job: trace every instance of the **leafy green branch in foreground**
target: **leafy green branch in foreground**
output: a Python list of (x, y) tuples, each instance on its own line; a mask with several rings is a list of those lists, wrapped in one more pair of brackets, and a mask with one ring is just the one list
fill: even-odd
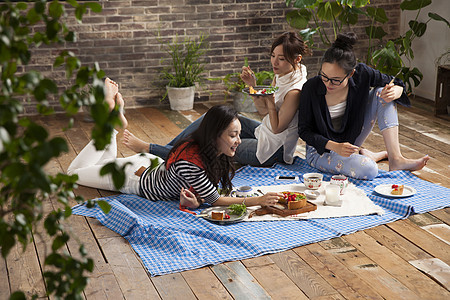
[[(57, 298), (80, 299), (87, 282), (86, 274), (94, 269), (93, 261), (88, 257), (83, 245), (79, 245), (77, 259), (67, 252), (67, 243), (70, 238), (63, 225), (65, 219), (71, 216), (70, 200), (85, 201), (73, 193), (77, 176), (70, 176), (62, 173), (54, 174), (47, 173), (45, 168), (50, 161), (68, 150), (67, 141), (60, 137), (51, 137), (45, 127), (23, 115), (24, 105), (32, 100), (36, 105), (38, 113), (43, 116), (55, 114), (50, 104), (50, 99), (58, 99), (61, 106), (69, 116), (74, 116), (82, 106), (89, 108), (94, 124), (92, 135), (97, 149), (102, 149), (109, 143), (114, 126), (120, 124), (117, 109), (110, 112), (104, 100), (103, 83), (104, 73), (97, 64), (85, 67), (72, 52), (65, 50), (61, 51), (54, 61), (54, 68), (64, 68), (70, 86), (61, 92), (53, 80), (35, 71), (24, 71), (33, 57), (33, 50), (44, 45), (49, 46), (76, 41), (76, 34), (68, 28), (65, 22), (72, 14), (80, 23), (86, 11), (100, 12), (102, 8), (98, 2), (80, 2), (69, 0), (64, 2), (39, 0), (30, 3), (20, 2), (3, 2), (0, 6), (0, 70), (1, 74), (0, 89), (0, 246), (2, 256), (7, 259), (12, 249), (19, 243), (25, 248), (39, 235), (46, 236), (51, 245), (43, 260), (43, 275), (45, 279), (47, 294)], [(61, 204), (58, 208), (49, 212), (44, 210), (44, 204), (56, 201)], [(25, 299), (24, 291), (11, 291), (11, 299)], [(101, 209), (109, 210), (109, 206), (102, 203)], [(119, 173), (116, 177), (125, 176)], [(68, 122), (67, 129), (72, 125)]]

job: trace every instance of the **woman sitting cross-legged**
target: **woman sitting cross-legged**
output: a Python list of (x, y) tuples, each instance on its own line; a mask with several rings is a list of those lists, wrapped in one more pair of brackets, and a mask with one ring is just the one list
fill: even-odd
[[(407, 159), (401, 154), (398, 133), (398, 120), (396, 103), (409, 106), (410, 102), (404, 90), (404, 83), (398, 79), (391, 82), (392, 77), (384, 74), (361, 63), (357, 64), (353, 48), (356, 38), (355, 33), (339, 34), (333, 45), (324, 54), (319, 75), (309, 80), (304, 84), (299, 108), (299, 121), (298, 125), (299, 135), (306, 143), (306, 160), (312, 166), (322, 171), (337, 174), (343, 174), (354, 178), (371, 180), (378, 175), (378, 167), (376, 162), (386, 158), (389, 160), (389, 170), (419, 170), (423, 168), (429, 159), (428, 155), (418, 159)], [(361, 147), (371, 131), (377, 120), (387, 150), (375, 153)]]
[[(232, 159), (240, 142), (239, 135), (241, 128), (237, 113), (233, 108), (223, 105), (219, 105), (211, 108), (205, 115), (199, 127), (188, 137), (182, 140), (173, 147), (166, 161), (152, 154), (138, 154), (124, 158), (117, 158), (116, 130), (110, 143), (105, 150), (97, 151), (91, 141), (72, 162), (68, 169), (67, 174), (78, 174), (78, 184), (96, 188), (116, 191), (111, 175), (100, 176), (100, 170), (104, 165), (114, 161), (121, 167), (125, 165), (126, 181), (120, 191), (129, 194), (135, 194), (153, 201), (162, 200), (174, 201), (180, 199), (180, 206), (195, 208), (205, 202), (214, 205), (222, 205), (239, 204), (243, 202), (242, 198), (223, 196), (219, 195), (217, 188), (220, 182), (223, 188), (230, 190), (232, 186), (231, 180), (234, 173), (232, 166)], [(262, 196), (246, 198), (245, 204), (249, 206), (256, 205), (274, 205), (283, 194), (271, 192)], [(116, 103), (122, 107), (123, 101), (113, 82), (107, 79), (105, 83), (107, 92), (105, 98), (112, 109)], [(160, 164), (157, 168), (150, 169), (151, 159), (158, 159)], [(123, 110), (119, 110), (122, 123), (127, 124)]]

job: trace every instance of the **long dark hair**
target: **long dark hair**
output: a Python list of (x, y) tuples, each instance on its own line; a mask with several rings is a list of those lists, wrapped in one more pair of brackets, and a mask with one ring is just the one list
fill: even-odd
[(168, 157), (180, 147), (187, 148), (194, 144), (199, 146), (201, 159), (204, 164), (206, 173), (210, 181), (217, 187), (220, 181), (222, 188), (231, 191), (232, 187), (231, 181), (235, 174), (235, 170), (233, 164), (233, 158), (222, 154), (218, 157), (217, 140), (233, 121), (238, 118), (238, 113), (233, 107), (226, 105), (217, 105), (210, 108), (203, 118), (198, 128), (189, 136), (177, 143), (171, 150)]
[(353, 46), (356, 42), (357, 38), (355, 33), (351, 32), (346, 33), (339, 33), (335, 41), (329, 49), (325, 53), (322, 59), (322, 65), (324, 62), (331, 63), (336, 63), (348, 74), (353, 71), (357, 64), (356, 58), (353, 50)]
[(274, 50), (277, 46), (282, 45), (283, 47), (283, 53), (284, 57), (292, 66), (295, 70), (297, 67), (295, 61), (299, 54), (303, 56), (309, 53), (309, 50), (306, 44), (297, 33), (293, 32), (286, 32), (282, 34), (273, 42), (270, 53), (272, 54)]

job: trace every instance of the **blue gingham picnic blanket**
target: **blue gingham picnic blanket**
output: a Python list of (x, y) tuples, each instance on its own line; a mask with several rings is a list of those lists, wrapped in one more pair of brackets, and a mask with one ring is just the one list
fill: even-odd
[[(219, 225), (178, 210), (178, 202), (165, 201), (153, 202), (135, 195), (120, 195), (102, 198), (111, 205), (111, 210), (106, 216), (98, 206), (89, 209), (83, 204), (74, 207), (72, 213), (96, 218), (104, 225), (125, 237), (142, 260), (149, 273), (153, 276), (167, 274), (235, 260), (239, 260), (287, 250), (292, 248), (341, 236), (408, 217), (411, 213), (421, 213), (450, 206), (450, 189), (422, 180), (407, 171), (381, 172), (373, 181), (367, 181), (350, 179), (356, 186), (364, 190), (369, 198), (384, 209), (385, 213), (381, 215), (288, 221), (254, 222), (244, 222), (227, 225)], [(259, 186), (285, 184), (275, 181), (276, 175), (297, 176), (301, 177), (305, 173), (317, 171), (297, 156), (292, 166), (279, 164), (271, 168), (242, 167), (233, 180), (234, 186), (248, 185)], [(418, 191), (414, 196), (403, 198), (385, 198), (373, 192), (375, 186), (393, 182), (412, 186)], [(331, 175), (324, 174), (324, 180), (329, 182)], [(197, 210), (198, 214), (204, 207)]]

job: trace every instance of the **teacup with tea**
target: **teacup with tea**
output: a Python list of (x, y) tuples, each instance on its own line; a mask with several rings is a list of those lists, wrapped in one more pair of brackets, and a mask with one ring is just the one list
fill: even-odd
[(242, 197), (247, 197), (252, 196), (254, 192), (252, 188), (253, 187), (247, 186), (243, 186), (239, 187), (235, 190), (232, 191), (231, 196)]
[(319, 173), (307, 173), (303, 175), (303, 179), (305, 187), (309, 189), (316, 190), (320, 188), (322, 184), (323, 176), (323, 174)]

